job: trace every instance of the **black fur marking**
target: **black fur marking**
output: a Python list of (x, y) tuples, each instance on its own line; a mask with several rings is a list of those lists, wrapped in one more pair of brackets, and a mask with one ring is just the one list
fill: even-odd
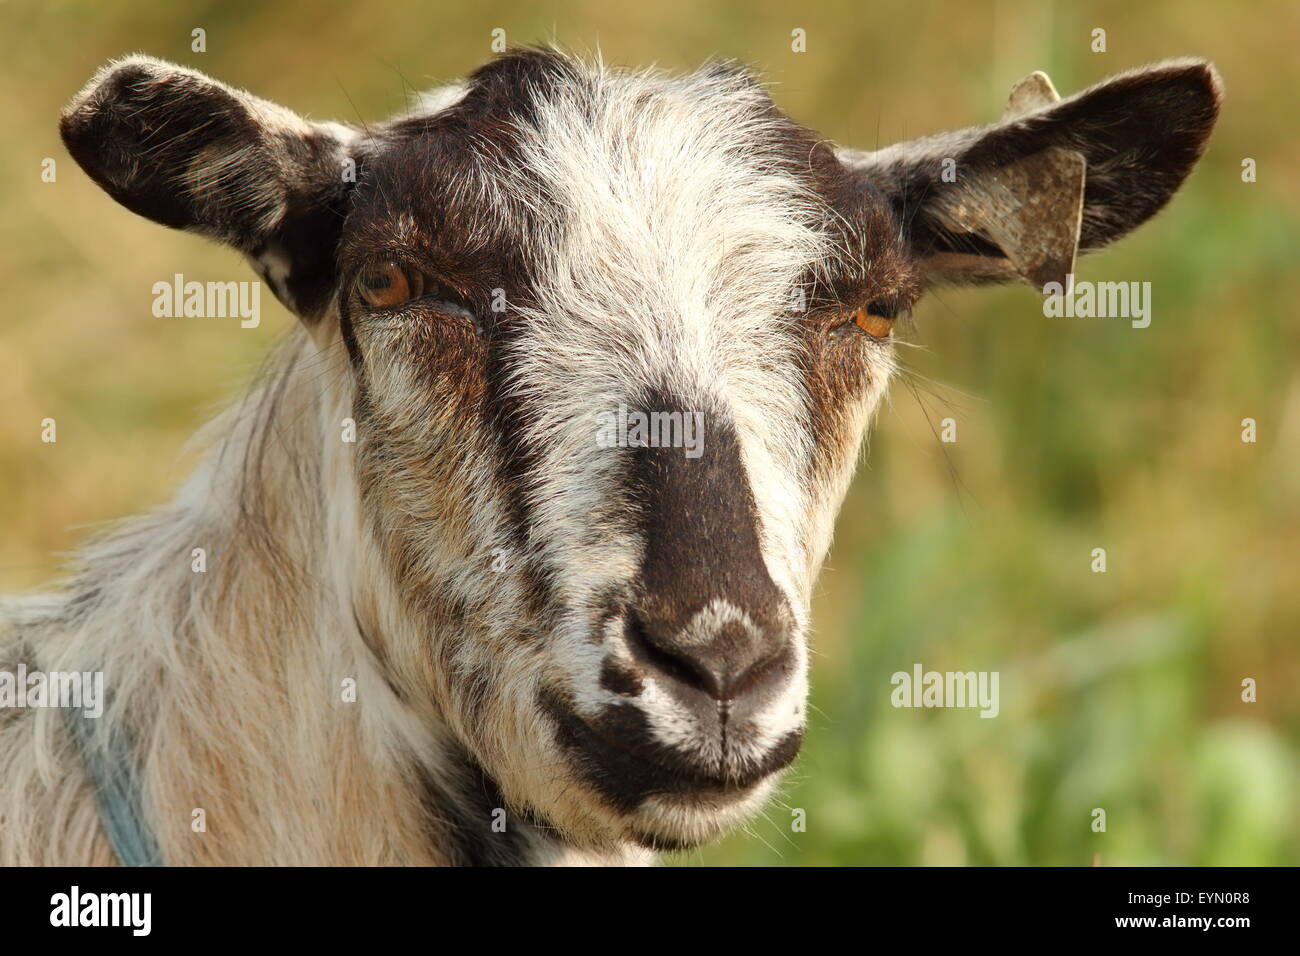
[[(717, 699), (729, 699), (746, 689), (735, 684), (781, 653), (790, 636), (790, 621), (784, 598), (769, 575), (761, 552), (756, 505), (749, 487), (734, 430), (722, 415), (701, 409), (704, 423), (703, 448), (699, 458), (688, 458), (681, 447), (646, 447), (630, 449), (629, 498), (639, 504), (639, 528), (645, 544), (640, 580), (641, 587), (628, 629), (642, 636), (642, 641), (629, 641), (650, 652), (660, 673), (702, 689)], [(697, 642), (688, 649), (679, 642), (679, 631), (716, 598), (743, 611), (755, 625), (757, 636), (738, 624), (724, 626), (703, 645)], [(696, 414), (666, 392), (654, 391), (644, 397), (645, 411), (680, 411), (684, 416)]]
[[(497, 781), (467, 751), (449, 742), (445, 747), (449, 770), (443, 777), (454, 782), (440, 783), (422, 769), (425, 808), (429, 818), (430, 838), (440, 847), (449, 846), (452, 865), (482, 867), (535, 865), (560, 852), (562, 848), (557, 838), (550, 834), (555, 828), (533, 813), (513, 811), (508, 805)], [(493, 829), (493, 822), (501, 818), (500, 810), (505, 810), (505, 830), (500, 832)]]
[[(555, 87), (585, 80), (571, 64), (553, 53), (525, 51), (501, 57), (474, 73), (462, 101), (435, 114), (398, 120), (381, 134), (345, 227), (341, 253), (347, 275), (368, 256), (395, 248), (456, 293), (473, 309), (481, 329), (478, 345), (457, 354), (429, 350), (422, 359), (458, 384), (474, 378), (482, 392), (466, 409), (481, 418), (495, 442), (494, 460), (514, 546), (524, 565), (511, 568), (527, 582), (531, 609), (539, 613), (554, 603), (552, 572), (531, 557), (529, 488), (537, 470), (537, 451), (525, 434), (538, 415), (530, 399), (509, 386), (510, 367), (523, 330), (513, 310), (533, 303), (533, 276), (526, 252), (531, 240), (546, 227), (545, 217), (559, 214), (539, 179), (526, 181), (538, 201), (485, 209), (471, 200), (481, 192), (466, 182), (480, 178), (486, 187), (507, 168), (526, 178), (518, 140), (520, 128), (533, 120), (535, 100)], [(506, 312), (493, 311), (497, 289), (505, 295)], [(473, 362), (461, 375), (448, 363)]]
[(714, 795), (740, 796), (767, 777), (788, 765), (796, 756), (802, 741), (802, 731), (791, 732), (760, 761), (738, 772), (722, 773), (716, 768), (704, 767), (684, 754), (655, 740), (643, 712), (633, 705), (613, 705), (604, 711), (598, 721), (589, 723), (579, 718), (568, 704), (554, 694), (543, 692), (538, 701), (555, 723), (559, 743), (565, 748), (589, 785), (616, 811), (629, 814), (650, 796), (660, 795), (685, 798)]
[(643, 682), (640, 675), (634, 670), (627, 667), (612, 657), (607, 657), (602, 661), (600, 677), (600, 684), (602, 688), (621, 695), (630, 696), (637, 696), (643, 691)]

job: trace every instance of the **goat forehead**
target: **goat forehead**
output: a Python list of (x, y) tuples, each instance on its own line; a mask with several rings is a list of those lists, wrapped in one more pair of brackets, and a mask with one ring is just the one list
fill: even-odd
[(795, 344), (789, 333), (791, 289), (827, 251), (819, 197), (791, 159), (794, 132), (762, 107), (752, 90), (725, 78), (705, 77), (676, 81), (638, 75), (609, 77), (586, 93), (585, 110), (567, 94), (535, 103), (531, 123), (520, 131), (519, 146), (525, 168), (535, 171), (557, 215), (531, 246), (535, 298), (519, 358), (520, 379), (550, 391), (563, 390), (574, 405), (593, 408), (624, 394), (636, 402), (659, 390), (674, 397), (675, 407), (725, 409), (735, 404), (746, 383), (766, 371), (768, 390), (784, 388), (781, 377), (770, 374)]
[(765, 92), (735, 71), (708, 70), (685, 78), (584, 67), (550, 53), (500, 60), (459, 88), (430, 97), (433, 108), (396, 121), (359, 197), (372, 243), (396, 239), (401, 223), (429, 248), (436, 266), (498, 274), (538, 285), (539, 298), (561, 298), (571, 308), (575, 292), (593, 298), (589, 305), (603, 311), (670, 311), (693, 301), (752, 311), (765, 298), (783, 298), (798, 275), (826, 258), (831, 244), (823, 225), (831, 218), (809, 155), (814, 139), (775, 110)]
[(584, 114), (563, 98), (538, 104), (534, 125), (521, 136), (520, 147), (528, 168), (537, 170), (560, 212), (553, 231), (534, 249), (544, 273), (559, 291), (595, 290), (614, 299), (599, 305), (632, 311), (689, 309), (706, 305), (718, 310), (772, 306), (763, 297), (784, 297), (794, 279), (826, 253), (824, 203), (795, 159), (801, 139), (796, 129), (758, 105), (748, 88), (721, 87), (714, 77), (673, 82), (650, 76), (631, 76), (599, 88)]
[[(891, 261), (888, 254), (846, 255), (845, 206), (836, 192), (843, 169), (810, 133), (784, 117), (755, 82), (737, 71), (712, 69), (684, 77), (583, 66), (549, 53), (498, 60), (462, 85), (430, 96), (428, 105), (390, 125), (358, 191), (354, 248), (414, 243), (429, 270), (485, 304), (502, 290), (510, 308), (484, 317), (499, 333), (486, 361), (507, 395), (549, 394), (554, 414), (540, 416), (553, 428), (576, 407), (597, 408), (658, 389), (688, 408), (760, 409), (793, 428), (802, 418), (802, 384), (798, 381), (797, 288), (861, 261)], [(893, 242), (893, 225), (881, 201), (858, 233), (880, 243)]]

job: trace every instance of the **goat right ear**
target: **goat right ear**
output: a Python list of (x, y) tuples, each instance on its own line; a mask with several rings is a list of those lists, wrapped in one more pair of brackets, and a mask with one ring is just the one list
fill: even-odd
[(326, 308), (333, 287), (335, 255), (349, 190), (355, 181), (357, 133), (341, 125), (309, 123), (287, 110), (182, 67), (148, 57), (136, 56), (105, 66), (73, 100), (61, 115), (60, 132), (71, 155), (95, 182), (126, 208), (163, 225), (197, 232), (228, 243), (246, 254), (285, 306), (307, 319)]
[(1218, 114), (1223, 87), (1213, 66), (1200, 60), (1177, 60), (1122, 74), (1062, 101), (1044, 73), (1032, 74), (1014, 88), (1003, 119), (991, 127), (968, 129), (901, 144), (873, 153), (840, 152), (841, 160), (889, 200), (929, 284), (1023, 280), (1039, 288), (1049, 281), (1065, 285), (1078, 252), (1095, 250), (1126, 234), (1158, 211), (1180, 186), (1202, 153)]

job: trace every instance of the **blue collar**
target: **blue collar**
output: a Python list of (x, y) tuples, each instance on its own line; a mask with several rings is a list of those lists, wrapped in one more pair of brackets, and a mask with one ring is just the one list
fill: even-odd
[[(121, 864), (129, 867), (162, 866), (161, 856), (154, 833), (144, 818), (141, 794), (136, 776), (129, 736), (125, 730), (100, 731), (100, 725), (115, 726), (102, 718), (86, 718), (79, 709), (70, 709), (66, 711), (72, 737), (83, 759), (95, 796), (104, 830)], [(110, 735), (101, 741), (96, 739), (103, 733)]]

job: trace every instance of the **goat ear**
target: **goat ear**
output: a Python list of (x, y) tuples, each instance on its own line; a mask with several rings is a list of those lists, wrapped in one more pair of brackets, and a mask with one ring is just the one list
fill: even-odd
[(60, 132), (71, 155), (96, 183), (125, 207), (162, 225), (199, 232), (244, 251), (283, 303), (302, 316), (311, 318), (327, 307), (333, 284), (335, 255), (349, 188), (357, 177), (345, 175), (359, 136), (340, 125), (309, 123), (287, 110), (217, 82), (197, 72), (138, 55), (104, 67), (72, 101), (61, 115)]
[(1128, 233), (1161, 209), (1185, 179), (1203, 151), (1218, 114), (1222, 88), (1217, 72), (1208, 62), (1182, 59), (1122, 74), (1062, 101), (1044, 73), (1032, 74), (1014, 87), (1003, 120), (990, 127), (965, 130), (901, 144), (873, 153), (841, 152), (841, 160), (889, 198), (930, 283), (1026, 281), (1039, 288), (1051, 280), (1065, 285), (1078, 251), (1093, 251)]

